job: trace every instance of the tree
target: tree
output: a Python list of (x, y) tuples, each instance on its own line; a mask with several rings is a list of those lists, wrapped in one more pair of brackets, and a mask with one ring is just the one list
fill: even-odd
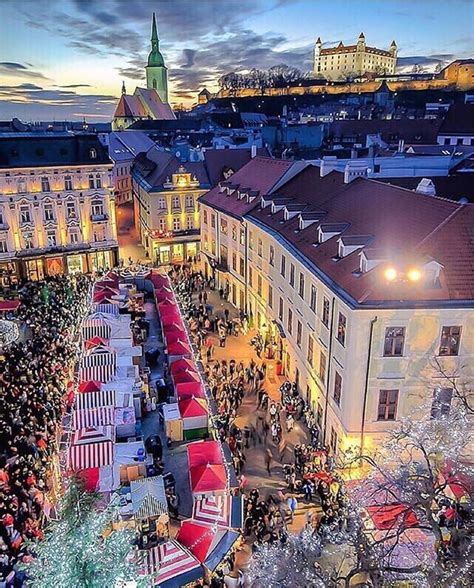
[(139, 576), (139, 561), (132, 545), (133, 533), (129, 530), (112, 530), (112, 523), (117, 520), (118, 507), (116, 495), (106, 507), (100, 508), (98, 495), (89, 493), (84, 490), (81, 483), (72, 479), (59, 505), (59, 519), (51, 522), (46, 526), (44, 539), (36, 544), (31, 545), (32, 557), (31, 561), (23, 566), (29, 581), (36, 588), (104, 588), (112, 588), (126, 581), (135, 581), (137, 586), (148, 586), (147, 576)]

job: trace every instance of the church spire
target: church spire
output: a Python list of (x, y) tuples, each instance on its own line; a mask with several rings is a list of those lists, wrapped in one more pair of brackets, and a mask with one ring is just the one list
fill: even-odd
[(124, 82), (123, 80), (122, 88), (121, 92), (123, 93), (121, 94), (126, 94), (125, 80)]
[[(159, 42), (157, 30), (156, 19), (155, 12), (153, 12), (152, 27), (152, 35), (151, 37), (152, 49), (157, 51)], [(156, 43), (156, 47), (155, 49), (155, 45)]]

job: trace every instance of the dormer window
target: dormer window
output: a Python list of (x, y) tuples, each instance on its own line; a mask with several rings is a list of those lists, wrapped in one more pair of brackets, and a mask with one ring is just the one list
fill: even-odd
[(440, 273), (443, 268), (443, 266), (436, 261), (432, 260), (423, 266), (423, 273), (425, 281), (425, 285), (428, 287), (434, 287), (438, 285), (440, 277)]
[(340, 238), (338, 242), (338, 257), (343, 258), (349, 255), (355, 251), (366, 246), (371, 241), (372, 237), (368, 236), (347, 235)]
[(347, 224), (338, 224), (334, 223), (334, 224), (327, 223), (319, 226), (318, 231), (318, 243), (322, 244), (330, 239), (335, 236), (341, 234), (345, 230), (346, 230), (349, 225)]
[(360, 254), (360, 271), (362, 274), (366, 273), (370, 271), (378, 265), (387, 261), (387, 259), (383, 251), (380, 251), (376, 249), (365, 248)]
[(95, 148), (91, 148), (89, 151), (90, 160), (91, 159), (96, 159), (97, 157), (97, 152)]

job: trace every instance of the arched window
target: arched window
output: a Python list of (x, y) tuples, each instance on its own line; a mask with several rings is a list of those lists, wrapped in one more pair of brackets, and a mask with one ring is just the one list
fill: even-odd
[(89, 154), (91, 159), (96, 159), (97, 157), (97, 152), (95, 148), (91, 148), (89, 152)]
[(154, 89), (158, 88), (157, 87), (157, 83), (155, 78), (153, 78), (152, 83)]

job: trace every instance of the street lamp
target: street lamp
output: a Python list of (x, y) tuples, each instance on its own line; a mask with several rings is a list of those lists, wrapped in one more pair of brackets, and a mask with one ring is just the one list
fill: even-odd
[(392, 282), (393, 281), (397, 278), (398, 274), (397, 269), (393, 267), (389, 267), (385, 270), (384, 275), (387, 280), (388, 281)]

